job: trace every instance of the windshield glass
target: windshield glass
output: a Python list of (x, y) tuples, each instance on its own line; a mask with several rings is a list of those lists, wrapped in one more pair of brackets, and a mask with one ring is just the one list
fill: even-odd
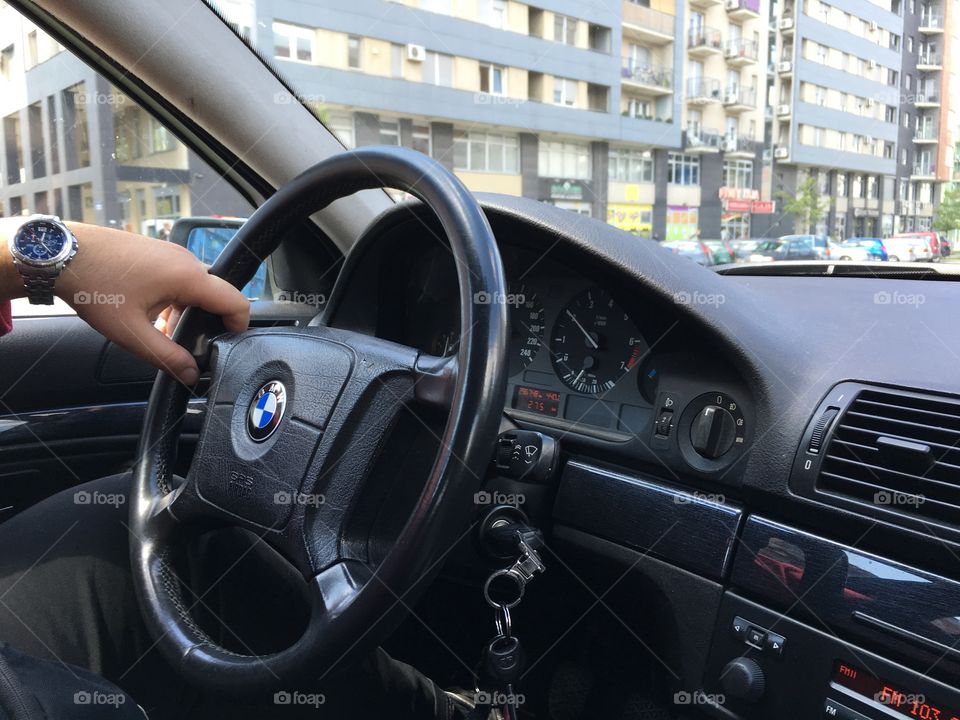
[[(598, 219), (648, 241), (711, 239), (730, 242), (738, 263), (779, 246), (764, 241), (790, 236), (808, 245), (790, 250), (811, 261), (830, 261), (834, 247), (851, 237), (886, 237), (937, 228), (948, 238), (960, 223), (960, 192), (944, 194), (954, 177), (953, 127), (948, 88), (957, 80), (944, 53), (954, 29), (944, 26), (943, 1), (865, 0), (857, 11), (828, 1), (711, 0), (681, 5), (668, 0), (639, 0), (543, 7), (511, 0), (403, 0), (364, 2), (346, 8), (320, 0), (224, 0), (209, 3), (290, 84), (292, 93), (274, 102), (304, 101), (347, 148), (374, 144), (403, 145), (430, 155), (454, 171), (470, 189), (525, 196)], [(950, 243), (937, 241), (926, 261), (948, 257)], [(816, 32), (825, 23), (835, 30), (828, 38)], [(936, 21), (936, 34), (922, 29)]]

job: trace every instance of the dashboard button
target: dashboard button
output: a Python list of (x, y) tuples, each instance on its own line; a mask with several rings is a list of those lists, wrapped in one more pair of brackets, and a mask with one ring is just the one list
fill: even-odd
[(833, 720), (870, 720), (870, 718), (839, 703), (831, 698), (827, 698), (824, 707), (824, 717)]
[(751, 627), (747, 630), (746, 637), (746, 643), (758, 649), (763, 649), (766, 638), (766, 633), (760, 629), (755, 627)]
[(663, 438), (670, 437), (673, 424), (674, 411), (664, 409), (658, 414), (655, 426), (655, 434)]
[(765, 646), (765, 650), (775, 657), (779, 658), (783, 655), (786, 640), (783, 636), (772, 632), (768, 632), (766, 637)]
[(746, 636), (747, 631), (750, 626), (748, 622), (741, 617), (735, 617), (732, 625), (732, 629), (735, 636), (739, 638), (744, 639)]

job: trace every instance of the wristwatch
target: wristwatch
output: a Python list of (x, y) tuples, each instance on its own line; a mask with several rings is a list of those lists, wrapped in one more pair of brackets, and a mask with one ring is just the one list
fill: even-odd
[(74, 235), (57, 216), (34, 215), (27, 218), (9, 240), (9, 247), (15, 267), (22, 277), (30, 304), (53, 304), (55, 282), (71, 259), (77, 254), (78, 242)]

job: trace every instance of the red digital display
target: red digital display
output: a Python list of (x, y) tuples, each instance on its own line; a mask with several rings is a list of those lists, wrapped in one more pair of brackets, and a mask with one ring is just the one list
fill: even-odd
[(514, 397), (513, 407), (517, 409), (544, 415), (556, 417), (559, 413), (562, 397), (561, 393), (542, 389), (524, 386), (517, 386)]
[(938, 704), (921, 693), (910, 692), (906, 689), (887, 682), (848, 663), (837, 661), (833, 672), (833, 682), (906, 717), (922, 720), (960, 720), (960, 712)]

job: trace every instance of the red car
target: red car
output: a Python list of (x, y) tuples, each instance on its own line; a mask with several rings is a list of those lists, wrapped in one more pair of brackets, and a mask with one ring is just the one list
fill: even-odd
[(927, 240), (932, 254), (932, 261), (938, 261), (942, 255), (942, 251), (939, 234), (932, 231), (917, 231), (919, 232), (900, 233), (892, 237), (922, 238)]

